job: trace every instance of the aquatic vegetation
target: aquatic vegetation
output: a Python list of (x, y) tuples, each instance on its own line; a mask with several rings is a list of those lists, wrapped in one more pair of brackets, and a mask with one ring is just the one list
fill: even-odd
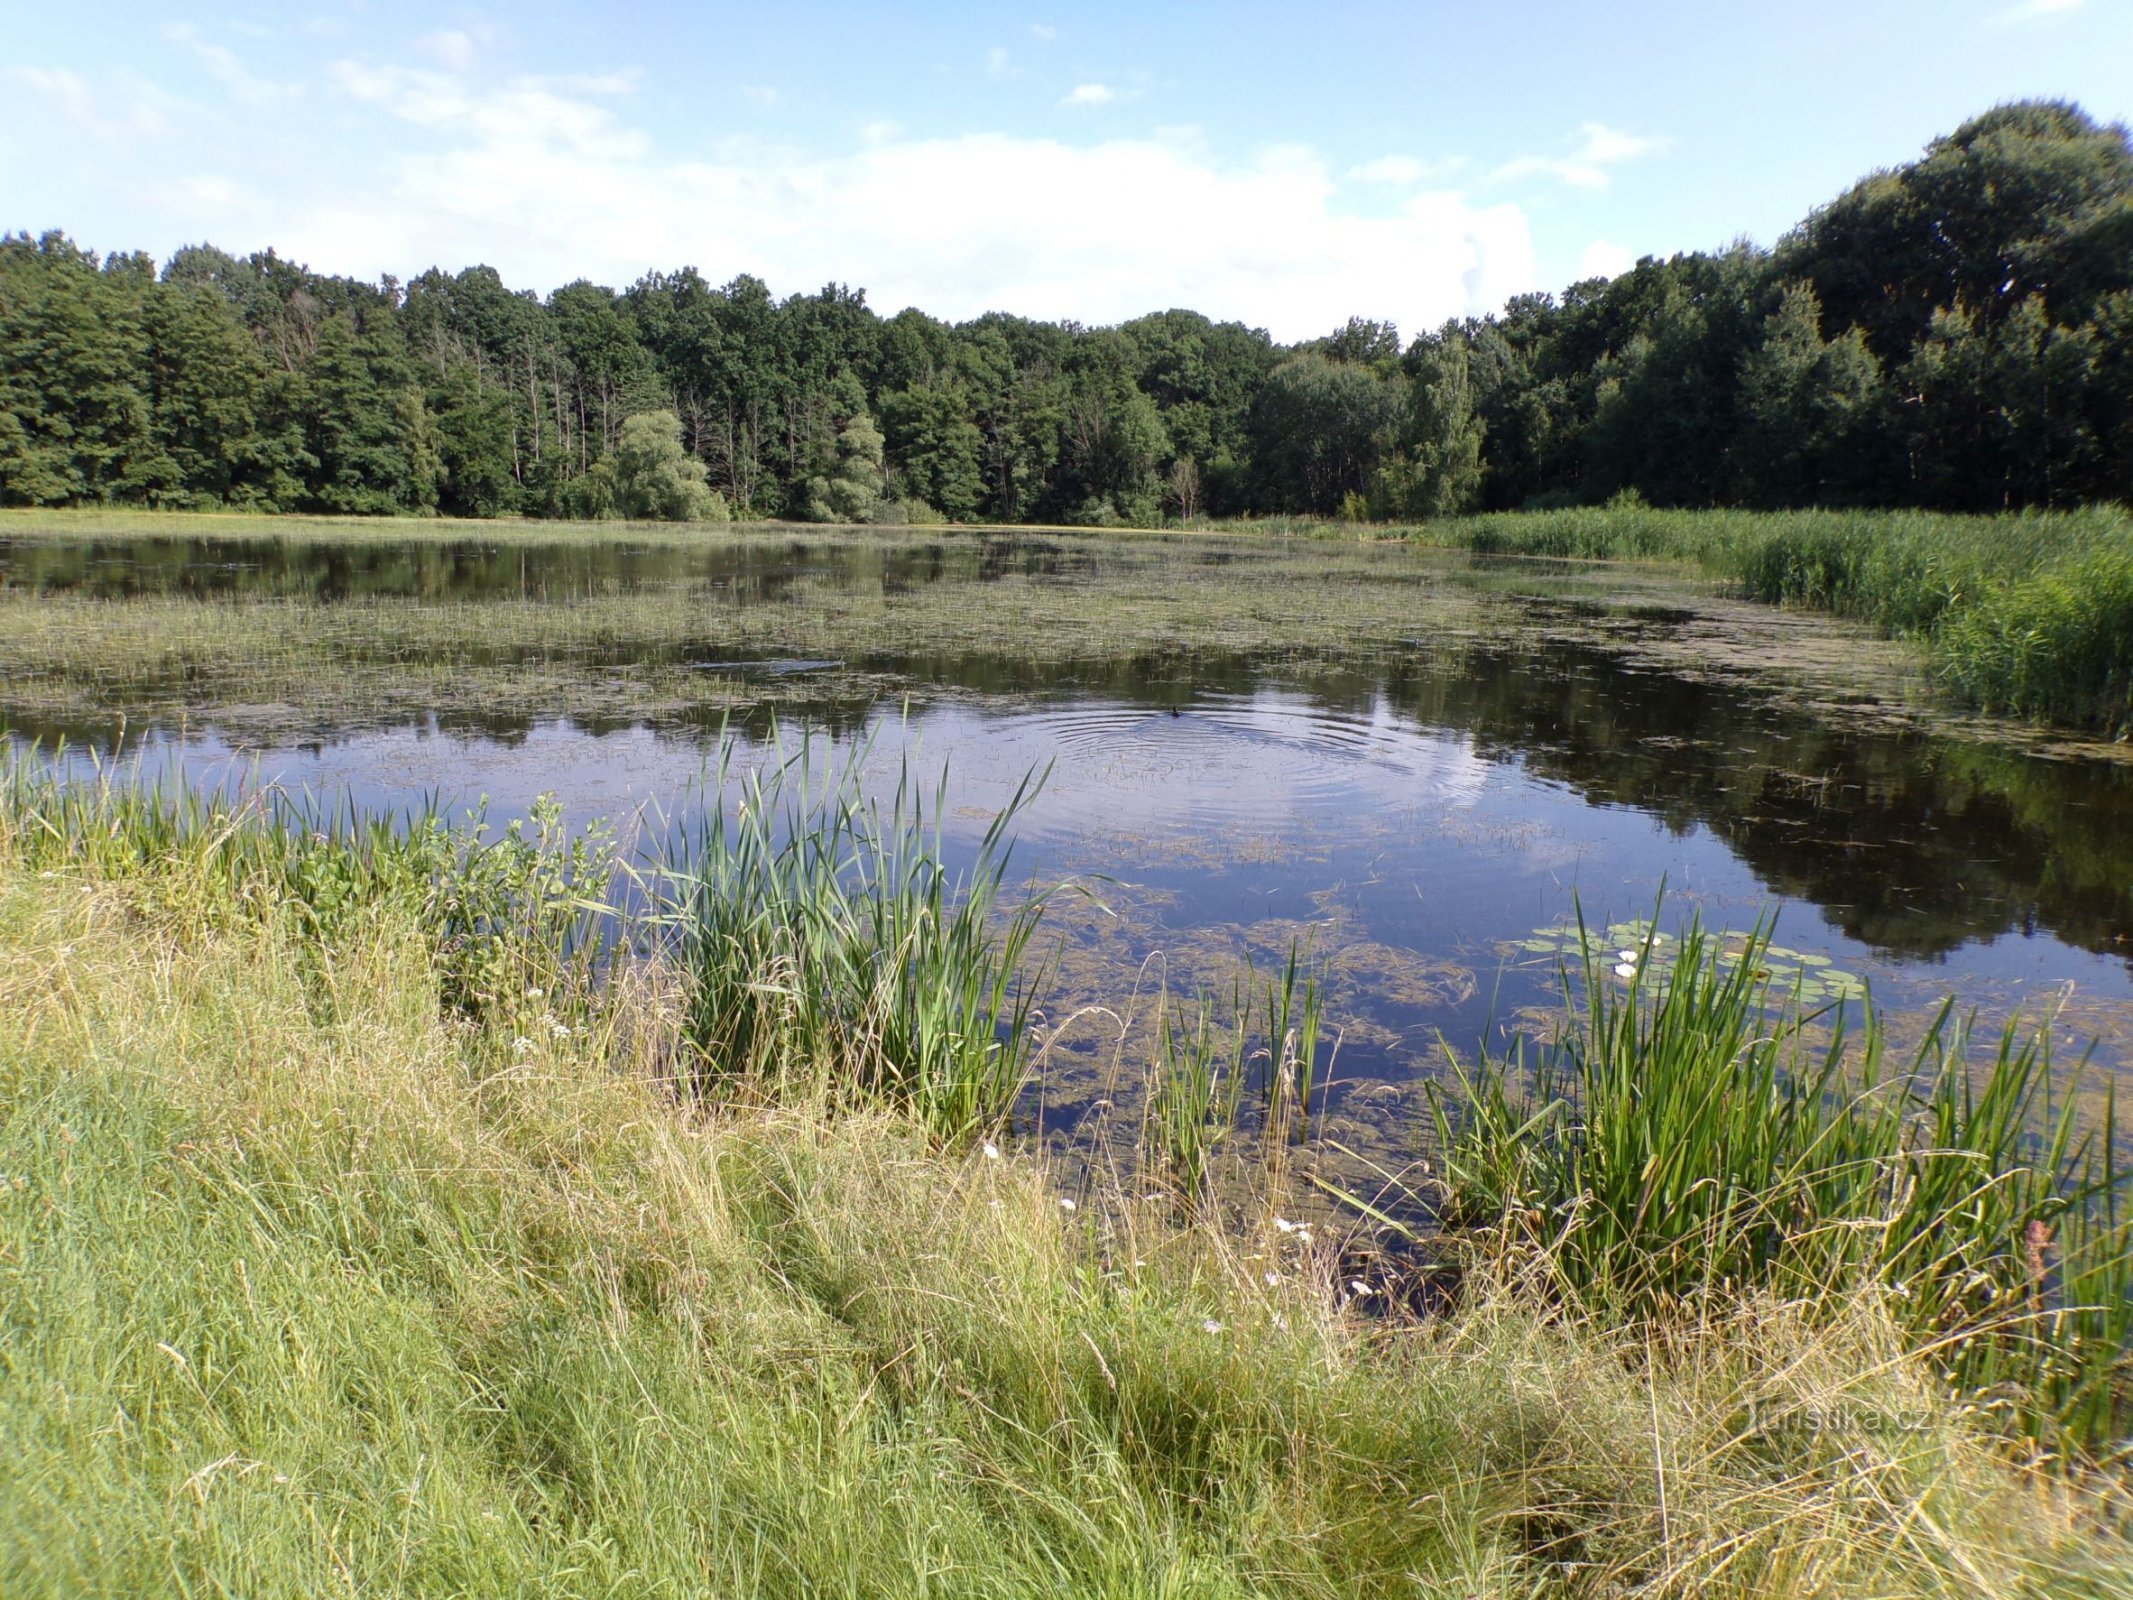
[(1590, 507), (1445, 520), (1413, 531), (1418, 540), (1483, 552), (1603, 559), (1685, 561), (1738, 583), (1757, 601), (1825, 608), (1926, 642), (1940, 678), (1966, 700), (1986, 710), (2052, 719), (2113, 736), (2133, 726), (2133, 679), (2127, 666), (2133, 631), (2133, 521), (2123, 509), (2106, 505), (2075, 512), (2026, 512), (1987, 517), (1911, 512), (1732, 512)]
[[(1624, 981), (1665, 972), (1681, 958), (1682, 939), (1645, 918), (1612, 923), (1603, 930), (1589, 930), (1576, 921), (1541, 927), (1513, 947), (1527, 954), (1550, 958), (1582, 970), (1590, 953), (1598, 952), (1598, 966)], [(1765, 935), (1753, 931), (1713, 934), (1704, 952), (1727, 971), (1752, 961), (1755, 976), (1768, 983), (1774, 992), (1809, 1008), (1866, 996), (1865, 983), (1854, 974), (1834, 966), (1829, 956), (1773, 944)]]
[(1042, 981), (1042, 968), (1025, 961), (1049, 896), (1043, 890), (1003, 903), (1013, 821), (1043, 777), (1030, 773), (987, 825), (966, 871), (952, 872), (944, 850), (945, 769), (929, 805), (906, 763), (886, 806), (863, 792), (864, 748), (823, 772), (806, 740), (787, 753), (774, 738), (769, 759), (736, 774), (736, 746), (722, 739), (705, 823), (684, 835), (675, 864), (658, 872), (654, 891), (669, 905), (659, 920), (689, 984), (685, 1015), (694, 1073), (703, 1089), (828, 1075), (831, 1092), (908, 1109), (944, 1139), (959, 1140), (997, 1126), (1011, 1110), (1031, 1068), (1031, 1010)]
[[(1433, 1096), (1447, 1220), (1529, 1253), (1539, 1274), (1570, 1303), (1633, 1319), (1679, 1315), (1754, 1288), (1813, 1305), (1870, 1288), (1886, 1295), (1892, 1314), (1965, 1392), (1988, 1397), (2016, 1433), (2108, 1453), (2133, 1444), (2133, 1209), (2118, 1159), (2115, 1102), (2097, 1127), (2080, 1124), (2072, 1092), (2055, 1104), (2048, 1022), (2029, 1033), (2011, 1023), (1981, 1067), (1951, 1002), (1908, 1064), (1891, 1064), (1874, 1007), (1805, 1009), (1801, 971), (1781, 981), (1770, 962), (1767, 925), (1736, 941), (1692, 923), (1665, 956), (1651, 925), (1620, 962), (1621, 929), (1581, 939), (1566, 1028), (1553, 1046), (1456, 1070), (1456, 1085)], [(1815, 1042), (1813, 1022), (1830, 1024), (1827, 1043)]]

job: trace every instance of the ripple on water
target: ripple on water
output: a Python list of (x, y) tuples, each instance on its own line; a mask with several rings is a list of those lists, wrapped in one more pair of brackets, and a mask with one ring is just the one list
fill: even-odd
[(1381, 812), (1423, 801), (1453, 805), (1472, 802), (1486, 782), (1488, 768), (1464, 739), (1421, 731), (1374, 702), (1362, 710), (1329, 707), (1292, 694), (1262, 692), (1248, 695), (1204, 695), (1174, 709), (1089, 700), (1034, 707), (1005, 720), (995, 731), (1055, 762), (1046, 794), (1072, 801), (1076, 827), (1087, 828), (1093, 790), (1104, 821), (1138, 830), (1230, 831), (1330, 813)]

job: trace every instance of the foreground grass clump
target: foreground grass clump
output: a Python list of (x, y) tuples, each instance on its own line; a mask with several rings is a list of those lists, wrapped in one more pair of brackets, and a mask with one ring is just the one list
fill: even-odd
[(1758, 601), (1819, 607), (1926, 640), (1940, 675), (1961, 695), (1984, 710), (2047, 718), (2113, 735), (2133, 729), (2133, 518), (2108, 505), (2074, 513), (2027, 512), (1993, 517), (1904, 512), (1779, 512), (1669, 511), (1636, 506), (1576, 508), (1445, 520), (1420, 530), (1419, 539), (1483, 552), (1580, 558), (1689, 561), (1740, 583)]
[(735, 747), (724, 741), (711, 793), (737, 793), (735, 805), (712, 807), (699, 835), (684, 834), (677, 867), (663, 875), (673, 953), (687, 979), (685, 1033), (702, 1090), (746, 1081), (790, 1092), (792, 1075), (912, 1112), (944, 1139), (958, 1140), (1003, 1122), (1031, 1070), (1031, 1013), (1041, 976), (1022, 970), (1048, 895), (1034, 892), (1003, 908), (1012, 823), (1042, 777), (1030, 774), (988, 824), (967, 873), (951, 871), (942, 830), (947, 810), (945, 768), (929, 805), (906, 764), (886, 806), (863, 792), (864, 750), (823, 771), (804, 739), (794, 753), (740, 775), (731, 771)]
[[(12, 1596), (166, 1593), (524, 1595), (1331, 1595), (2129, 1593), (2133, 1564), (2093, 1490), (2005, 1463), (1868, 1298), (1810, 1320), (1772, 1296), (1735, 1296), (1660, 1341), (1555, 1314), (1478, 1276), (1458, 1317), (1423, 1325), (1344, 1312), (1330, 1256), (1292, 1231), (1236, 1240), (1098, 1192), (1070, 1211), (1038, 1163), (943, 1155), (908, 1116), (806, 1104), (692, 1109), (655, 1070), (674, 1020), (660, 985), (619, 981), (563, 1011), (539, 983), (450, 1004), (444, 946), (418, 900), (363, 890), (329, 930), (250, 875), (200, 871), (263, 819), (228, 818), (154, 856), (27, 830), (19, 807), (0, 822), (0, 1356), (0, 1591)], [(500, 962), (520, 959), (510, 927), (488, 926)]]
[(2133, 1455), (2133, 1221), (2112, 1101), (2099, 1126), (2081, 1127), (2073, 1092), (2054, 1115), (2048, 1027), (2026, 1037), (2011, 1022), (1989, 1062), (1975, 1064), (1964, 1027), (1945, 1006), (1909, 1065), (1892, 1068), (1870, 999), (1856, 1040), (1847, 1036), (1841, 1010), (1825, 1043), (1810, 1036), (1831, 1015), (1775, 993), (1767, 971), (1768, 927), (1728, 940), (1692, 926), (1665, 960), (1650, 933), (1637, 950), (1582, 954), (1583, 1011), (1532, 1073), (1519, 1061), (1490, 1060), (1436, 1105), (1449, 1209), (1455, 1221), (1492, 1230), (1558, 1298), (1631, 1323), (1663, 1321), (1745, 1292), (1766, 1291), (1812, 1305), (1849, 1292), (1877, 1292), (1916, 1348), (2025, 1441), (2105, 1456)]

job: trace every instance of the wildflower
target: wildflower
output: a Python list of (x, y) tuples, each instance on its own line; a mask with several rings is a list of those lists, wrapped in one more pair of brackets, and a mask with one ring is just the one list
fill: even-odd
[(1278, 1273), (1270, 1271), (1264, 1275), (1265, 1281), (1269, 1287), (1278, 1287), (1281, 1280)]
[(1296, 1223), (1276, 1215), (1274, 1219), (1277, 1229), (1284, 1234), (1288, 1234), (1296, 1232), (1303, 1228), (1304, 1224)]
[(551, 1018), (550, 1023), (551, 1031), (556, 1038), (566, 1038), (571, 1035), (572, 1029), (568, 1024), (559, 1019)]
[(512, 1047), (514, 1053), (522, 1054), (532, 1051), (535, 1047), (535, 1040), (522, 1035), (513, 1038)]
[(997, 1145), (987, 1140), (982, 1146), (983, 1157), (988, 1160), (997, 1161), (1001, 1159), (1001, 1153)]
[(1353, 1279), (1348, 1286), (1351, 1296), (1358, 1299), (1367, 1297), (1373, 1292), (1370, 1287), (1363, 1279)]
[(1077, 1208), (1076, 1202), (1070, 1198), (1060, 1197), (1059, 1204), (1061, 1209), (1067, 1212), (1074, 1212)]
[(524, 997), (528, 999), (538, 999), (543, 998), (543, 990), (536, 986), (530, 986), (526, 988)]
[(1223, 1330), (1223, 1323), (1213, 1318), (1208, 1318), (1202, 1324), (1203, 1330), (1209, 1334), (1220, 1334)]
[(1625, 949), (1618, 952), (1618, 959), (1623, 962), (1633, 962), (1637, 961), (1638, 953), (1634, 950)]

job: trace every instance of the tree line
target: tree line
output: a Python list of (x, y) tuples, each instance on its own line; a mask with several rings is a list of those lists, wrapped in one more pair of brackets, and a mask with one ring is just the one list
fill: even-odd
[(884, 319), (844, 285), (781, 299), (750, 275), (716, 286), (694, 268), (648, 275), (620, 292), (581, 280), (540, 298), (481, 266), (372, 283), (314, 273), (267, 250), (241, 259), (207, 245), (183, 248), (160, 267), (146, 254), (95, 255), (58, 233), (0, 238), (0, 504), (235, 507), (339, 513), (1118, 523), (1283, 513), (1385, 519), (1637, 497), (1666, 505), (1900, 505), (1980, 509), (2133, 498), (2133, 139), (2063, 102), (2000, 106), (1819, 208), (1777, 243), (1656, 258), (1403, 341), (1390, 324), (1355, 318), (1330, 336), (1285, 347), (1260, 330), (1175, 309), (1105, 328), (992, 313), (954, 326), (912, 309)]

